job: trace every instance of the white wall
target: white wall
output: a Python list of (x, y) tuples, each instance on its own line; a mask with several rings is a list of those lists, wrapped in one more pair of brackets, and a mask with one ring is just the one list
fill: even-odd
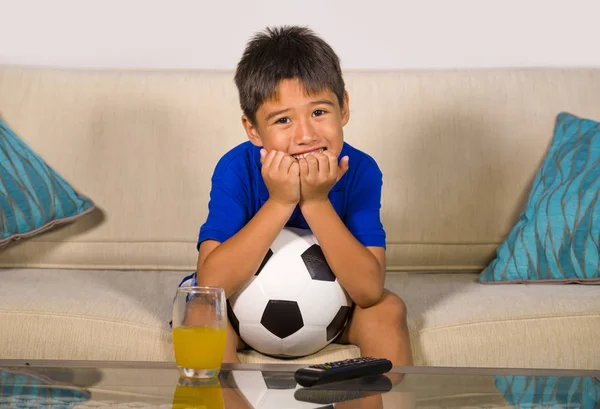
[(301, 24), (310, 26), (326, 39), (339, 54), (345, 69), (437, 68), (531, 66), (600, 66), (600, 6), (598, 0), (388, 0), (299, 0), (295, 1), (275, 0), (163, 0), (0, 0), (0, 64), (27, 64), (78, 67), (183, 68), (233, 69), (248, 38), (266, 25), (285, 24)]

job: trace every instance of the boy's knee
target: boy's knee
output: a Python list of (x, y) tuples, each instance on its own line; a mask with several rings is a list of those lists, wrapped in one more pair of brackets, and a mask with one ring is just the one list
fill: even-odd
[(383, 307), (381, 312), (385, 317), (394, 322), (402, 323), (406, 321), (407, 317), (407, 307), (404, 301), (399, 297), (395, 294), (387, 290), (385, 290), (381, 301), (380, 302), (381, 306)]

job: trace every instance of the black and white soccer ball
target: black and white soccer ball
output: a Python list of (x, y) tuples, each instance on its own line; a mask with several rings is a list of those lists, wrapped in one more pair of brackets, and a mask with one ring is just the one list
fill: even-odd
[(315, 237), (310, 230), (291, 228), (284, 228), (275, 239), (256, 274), (246, 285), (228, 299), (228, 317), (233, 327), (244, 342), (252, 348), (264, 354), (280, 358), (302, 357), (317, 352), (333, 341), (345, 328), (351, 311), (352, 301), (331, 270)]
[(239, 391), (252, 408), (257, 409), (332, 409), (336, 406), (320, 403), (316, 403), (303, 401), (296, 398), (295, 392), (303, 388), (295, 382), (294, 372), (269, 372), (233, 370), (226, 375), (226, 382), (231, 387)]

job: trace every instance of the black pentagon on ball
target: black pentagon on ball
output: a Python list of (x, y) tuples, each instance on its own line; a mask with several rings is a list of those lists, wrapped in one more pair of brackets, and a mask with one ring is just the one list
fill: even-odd
[(297, 385), (294, 372), (268, 371), (270, 372), (261, 371), (262, 376), (266, 386), (270, 390), (284, 390), (295, 389)]
[(239, 321), (236, 316), (230, 304), (229, 300), (226, 301), (227, 309), (227, 313), (229, 321), (231, 324), (233, 328), (238, 335), (240, 334), (239, 329)]
[(261, 318), (261, 323), (265, 328), (278, 337), (282, 339), (288, 337), (302, 328), (304, 324), (299, 306), (296, 301), (280, 300), (269, 300)]
[(273, 251), (269, 248), (267, 252), (267, 253), (263, 259), (263, 260), (255, 274), (257, 277), (273, 254)]
[(334, 282), (336, 278), (329, 266), (322, 251), (320, 245), (314, 244), (301, 254), (301, 256), (311, 277), (313, 280), (328, 281)]
[(327, 334), (327, 341), (331, 340), (342, 331), (347, 321), (351, 308), (347, 306), (342, 306), (330, 324), (328, 325), (326, 330)]

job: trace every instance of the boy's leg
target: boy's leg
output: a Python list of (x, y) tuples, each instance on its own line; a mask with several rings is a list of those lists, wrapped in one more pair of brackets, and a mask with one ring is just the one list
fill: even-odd
[(387, 358), (396, 366), (413, 366), (413, 360), (407, 324), (407, 311), (405, 303), (397, 296), (385, 289), (382, 298), (377, 304), (364, 309), (355, 304), (352, 315), (346, 328), (336, 342), (341, 344), (348, 343), (356, 345), (360, 348), (361, 356), (367, 356)]
[(245, 344), (237, 334), (228, 320), (227, 325), (226, 345), (225, 350), (224, 357), (223, 361), (227, 363), (239, 363), (240, 361), (238, 357), (237, 352), (243, 350), (246, 346)]
[(371, 396), (361, 398), (348, 401), (344, 401), (336, 403), (335, 409), (382, 409), (384, 408), (382, 399), (381, 394), (378, 393)]
[[(350, 343), (359, 346), (361, 356), (366, 356), (387, 358), (396, 366), (413, 366), (412, 352), (406, 320), (407, 314), (406, 305), (399, 297), (385, 289), (382, 298), (376, 305), (363, 309), (355, 304), (352, 315), (346, 328), (336, 342), (341, 343)], [(384, 405), (381, 393), (354, 401), (339, 402), (336, 407), (342, 409), (382, 409)], [(396, 407), (404, 409), (413, 409), (417, 406), (412, 400), (405, 397), (398, 402)], [(404, 374), (392, 373), (385, 374), (391, 381), (394, 386), (404, 379)]]

